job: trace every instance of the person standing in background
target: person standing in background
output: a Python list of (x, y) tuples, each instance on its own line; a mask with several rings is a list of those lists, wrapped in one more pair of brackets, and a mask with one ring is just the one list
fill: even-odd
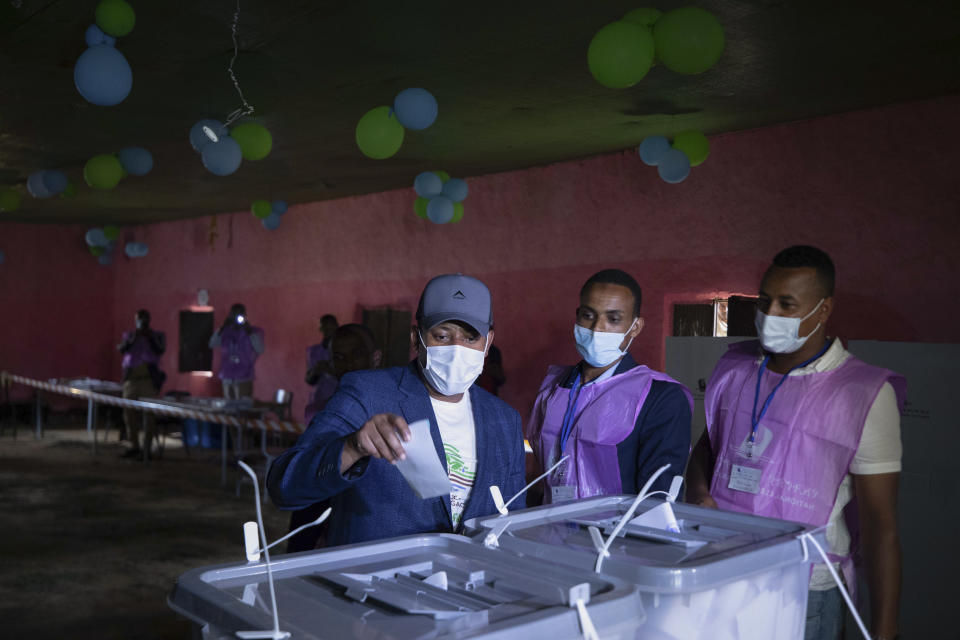
[(338, 328), (337, 318), (331, 314), (326, 314), (320, 318), (318, 329), (324, 336), (322, 342), (311, 346), (307, 350), (307, 371), (305, 377), (305, 382), (314, 388), (312, 396), (305, 408), (305, 421), (308, 425), (315, 414), (322, 409), (333, 394), (338, 384), (338, 377), (334, 375), (332, 367), (331, 341)]
[(499, 395), (499, 389), (506, 381), (501, 351), (497, 346), (491, 344), (485, 361), (483, 370), (480, 376), (477, 380), (476, 384), (494, 395)]
[(222, 326), (214, 333), (209, 342), (210, 349), (221, 348), (221, 357), (218, 375), (222, 383), (224, 398), (252, 397), (255, 374), (255, 362), (265, 349), (263, 329), (250, 325), (244, 305), (236, 302), (232, 307)]
[[(162, 385), (166, 375), (157, 367), (161, 356), (165, 351), (166, 345), (165, 334), (150, 328), (150, 313), (145, 309), (139, 309), (135, 315), (135, 331), (123, 333), (122, 342), (116, 347), (123, 355), (122, 361), (123, 379), (123, 398), (136, 400), (140, 398), (157, 396)], [(140, 456), (144, 459), (149, 459), (151, 444), (155, 429), (155, 416), (150, 413), (145, 414), (145, 421), (140, 412), (127, 408), (123, 413), (129, 439), (133, 446), (123, 454), (123, 458)], [(145, 426), (142, 446), (140, 442), (140, 428), (142, 422)]]

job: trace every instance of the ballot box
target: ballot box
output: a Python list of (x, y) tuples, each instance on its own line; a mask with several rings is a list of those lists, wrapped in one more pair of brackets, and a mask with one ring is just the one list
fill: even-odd
[[(634, 639), (645, 618), (638, 588), (619, 579), (537, 557), (521, 557), (509, 551), (484, 547), (468, 538), (450, 534), (426, 534), (273, 557), (272, 567), (280, 629), (295, 639), (419, 639), (470, 638), (524, 640), (547, 638), (551, 640), (582, 638), (589, 626), (603, 639)], [(260, 561), (196, 568), (181, 575), (167, 601), (172, 609), (195, 622), (203, 639), (237, 638), (237, 632), (273, 629), (272, 607), (266, 565)]]
[[(652, 640), (787, 640), (803, 638), (811, 563), (819, 556), (804, 534), (814, 535), (825, 550), (823, 532), (801, 524), (683, 504), (670, 504), (677, 531), (643, 524), (645, 512), (664, 508), (664, 500), (649, 498), (641, 502), (634, 516), (611, 543), (599, 574), (623, 579), (639, 587), (646, 617), (639, 637)], [(597, 569), (597, 537), (605, 542), (636, 496), (606, 496), (468, 520), (464, 526), (477, 543), (493, 544), (524, 559), (563, 564), (587, 572)]]

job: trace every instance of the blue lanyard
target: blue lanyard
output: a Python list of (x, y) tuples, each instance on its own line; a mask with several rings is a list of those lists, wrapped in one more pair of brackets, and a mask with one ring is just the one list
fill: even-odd
[(562, 424), (560, 436), (560, 455), (562, 455), (572, 430), (579, 395), (582, 388), (580, 384), (581, 375), (578, 370), (571, 389), (566, 410)]
[(771, 356), (770, 354), (766, 355), (762, 362), (758, 371), (753, 408), (751, 413), (752, 425), (752, 430), (748, 442), (751, 448), (754, 443), (757, 430), (759, 425), (769, 408), (776, 393), (784, 383), (792, 372), (808, 365), (822, 356), (831, 345), (831, 341), (827, 341), (821, 350), (815, 355), (809, 359), (795, 366), (788, 371), (775, 386), (766, 399), (763, 405), (759, 417), (756, 413), (758, 403), (763, 372), (765, 371)]

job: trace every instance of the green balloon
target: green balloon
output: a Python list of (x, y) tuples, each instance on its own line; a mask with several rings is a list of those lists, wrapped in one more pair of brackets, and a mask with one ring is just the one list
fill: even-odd
[(464, 213), (464, 207), (461, 201), (454, 203), (454, 214), (449, 223), (456, 223), (462, 220)]
[(418, 197), (415, 201), (414, 206), (414, 210), (417, 216), (423, 219), (427, 219), (427, 206), (429, 203), (429, 199), (424, 197)]
[(116, 37), (124, 36), (131, 32), (135, 24), (135, 13), (131, 6), (123, 0), (102, 0), (95, 9), (95, 22), (105, 34)]
[(446, 172), (441, 170), (436, 170), (432, 172), (441, 179), (442, 183), (446, 183), (450, 179), (450, 175)]
[(107, 190), (115, 187), (119, 182), (123, 176), (123, 169), (117, 157), (113, 154), (101, 154), (93, 157), (87, 161), (83, 171), (84, 179), (90, 187), (97, 189)]
[(113, 241), (117, 239), (120, 234), (120, 230), (117, 226), (113, 225), (106, 225), (103, 227), (103, 231), (105, 238), (109, 241)]
[(259, 219), (267, 218), (271, 213), (271, 203), (266, 200), (258, 200), (253, 202), (251, 209), (253, 215)]
[(694, 167), (703, 163), (709, 154), (709, 143), (705, 135), (698, 131), (691, 130), (678, 133), (674, 138), (672, 146), (676, 149), (683, 151), (687, 156), (690, 162), (690, 166)]
[(723, 52), (725, 39), (723, 29), (718, 20), (706, 10), (696, 7), (683, 7), (667, 12), (657, 21), (653, 31), (658, 59), (670, 70), (683, 74), (696, 74), (704, 72), (715, 64)]
[(608, 88), (620, 89), (632, 86), (641, 80), (648, 72), (652, 64), (654, 56), (654, 42), (651, 32), (645, 27), (634, 22), (618, 21), (605, 26), (596, 33), (589, 46), (587, 54), (588, 67), (594, 78), (602, 85)]
[(266, 128), (257, 123), (247, 122), (237, 126), (230, 131), (230, 136), (240, 145), (243, 159), (250, 161), (255, 161), (265, 158), (270, 152), (272, 148), (272, 136)]
[(76, 196), (77, 192), (77, 188), (75, 183), (73, 181), (69, 181), (66, 188), (61, 192), (60, 197), (64, 199), (70, 198)]
[(396, 154), (402, 144), (404, 136), (404, 129), (389, 106), (381, 106), (368, 111), (359, 121), (356, 128), (356, 142), (361, 152), (370, 158), (379, 160), (388, 158)]
[(102, 255), (106, 252), (106, 248), (102, 246), (89, 246), (89, 251), (94, 257), (98, 257)]
[(652, 29), (657, 20), (663, 15), (663, 12), (655, 8), (649, 7), (632, 10), (623, 16), (622, 21), (631, 22), (641, 25), (649, 29)]
[(17, 210), (21, 203), (21, 196), (16, 190), (9, 188), (4, 189), (0, 189), (0, 212), (12, 212)]

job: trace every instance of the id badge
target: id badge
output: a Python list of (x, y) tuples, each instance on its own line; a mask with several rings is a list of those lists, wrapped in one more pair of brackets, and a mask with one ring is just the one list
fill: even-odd
[(560, 486), (552, 486), (551, 502), (554, 504), (562, 502), (571, 501), (576, 499), (577, 489), (576, 485), (562, 485)]
[(762, 475), (762, 470), (757, 468), (733, 464), (731, 468), (730, 480), (728, 485), (728, 489), (755, 494), (759, 493), (759, 487)]

